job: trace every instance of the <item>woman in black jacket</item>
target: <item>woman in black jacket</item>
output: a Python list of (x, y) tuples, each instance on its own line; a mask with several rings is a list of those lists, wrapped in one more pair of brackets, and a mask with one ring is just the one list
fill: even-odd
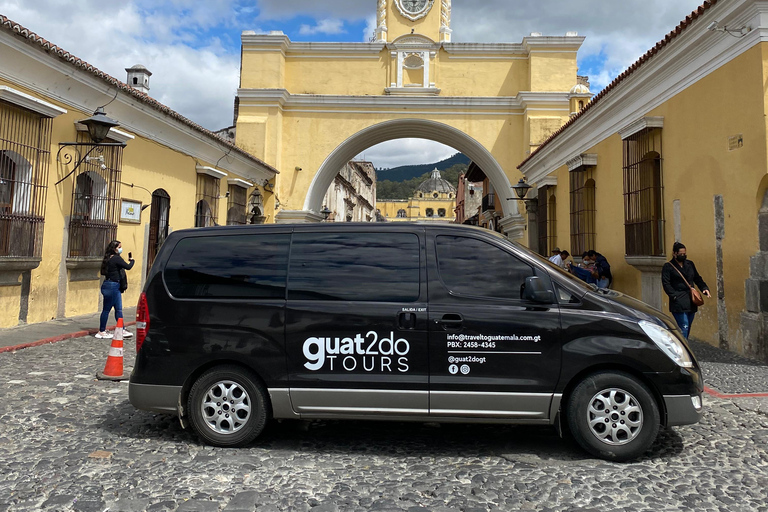
[[(130, 270), (134, 265), (135, 261), (131, 258), (129, 252), (129, 263), (126, 263), (120, 255), (122, 251), (121, 241), (111, 241), (106, 250), (101, 269), (101, 274), (106, 277), (101, 287), (101, 292), (104, 298), (103, 305), (103, 309), (100, 318), (99, 332), (95, 336), (96, 338), (109, 339), (114, 336), (106, 331), (106, 326), (110, 311), (114, 307), (116, 320), (123, 318), (121, 290), (120, 288), (121, 274), (120, 276), (121, 269)], [(123, 337), (130, 337), (133, 335), (128, 331), (123, 331)]]
[(699, 274), (693, 262), (687, 259), (687, 249), (682, 243), (676, 242), (673, 247), (674, 258), (665, 264), (662, 270), (662, 282), (665, 293), (669, 296), (669, 308), (684, 336), (687, 340), (698, 307), (692, 302), (690, 286), (697, 286), (706, 297), (710, 298), (711, 294), (708, 287)]

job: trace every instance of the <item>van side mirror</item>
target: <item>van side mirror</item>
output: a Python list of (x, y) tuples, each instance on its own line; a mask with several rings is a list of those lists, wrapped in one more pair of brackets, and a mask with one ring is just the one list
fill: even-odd
[(545, 283), (538, 277), (533, 276), (526, 278), (522, 294), (522, 298), (525, 300), (545, 304), (551, 304), (556, 303), (554, 292), (547, 288)]

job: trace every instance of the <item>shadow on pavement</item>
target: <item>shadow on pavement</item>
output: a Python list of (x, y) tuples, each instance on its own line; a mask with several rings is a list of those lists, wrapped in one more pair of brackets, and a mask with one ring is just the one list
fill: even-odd
[[(322, 421), (272, 420), (258, 440), (242, 450), (254, 449), (334, 455), (369, 455), (397, 457), (500, 457), (515, 463), (529, 463), (564, 464), (593, 459), (568, 438), (561, 439), (553, 427), (508, 425), (366, 421)], [(204, 445), (190, 429), (183, 430), (175, 416), (138, 411), (127, 401), (111, 408), (100, 427), (112, 436), (143, 440), (148, 439), (161, 442)], [(638, 462), (674, 456), (683, 451), (683, 439), (674, 429), (662, 428), (654, 445)]]

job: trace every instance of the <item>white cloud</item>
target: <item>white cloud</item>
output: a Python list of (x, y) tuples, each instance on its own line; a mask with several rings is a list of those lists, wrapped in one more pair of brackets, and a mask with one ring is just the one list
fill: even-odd
[(343, 21), (338, 19), (322, 19), (324, 20), (319, 20), (315, 26), (311, 26), (306, 24), (301, 25), (299, 32), (302, 35), (311, 35), (320, 33), (323, 34), (338, 34), (345, 33)]
[(392, 168), (404, 165), (413, 165), (437, 162), (448, 158), (458, 152), (455, 148), (435, 142), (422, 139), (396, 139), (379, 144), (370, 148), (358, 155), (357, 159), (371, 161), (376, 168)]
[[(346, 22), (365, 23), (364, 34), (353, 34), (354, 40), (367, 41), (375, 30), (376, 0), (185, 0), (0, 0), (0, 12), (117, 78), (125, 81), (124, 68), (141, 62), (152, 71), (150, 95), (207, 128), (217, 129), (231, 124), (234, 94), (238, 85), (239, 65), (239, 34), (242, 29), (258, 30), (262, 23), (284, 20), (287, 29), (302, 30), (290, 21), (297, 16), (315, 18), (316, 25), (306, 24), (303, 34), (341, 34)], [(453, 3), (454, 40), (461, 42), (518, 42), (533, 30), (552, 36), (575, 30), (587, 37), (580, 53), (580, 62), (591, 77), (595, 92), (604, 86), (672, 29), (702, 1), (698, 0), (542, 0), (535, 2), (511, 2), (507, 0), (458, 0)]]
[(148, 0), (125, 2), (86, 0), (75, 2), (62, 2), (58, 0), (37, 0), (33, 2), (17, 0), (0, 0), (0, 12), (121, 81), (126, 81), (126, 68), (138, 63), (145, 65), (152, 73), (149, 95), (208, 129), (219, 129), (232, 124), (234, 95), (239, 82), (239, 54), (227, 53), (218, 38), (198, 42), (196, 33), (224, 24), (233, 23), (233, 0), (197, 2), (190, 0), (171, 0), (158, 7)]

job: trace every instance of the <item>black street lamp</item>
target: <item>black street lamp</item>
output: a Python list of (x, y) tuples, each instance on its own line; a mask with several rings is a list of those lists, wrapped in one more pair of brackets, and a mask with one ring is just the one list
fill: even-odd
[(329, 217), (332, 212), (325, 204), (324, 207), (321, 211), (321, 215), (323, 215), (324, 220), (327, 221)]
[(94, 143), (98, 144), (108, 137), (107, 136), (111, 128), (119, 126), (118, 122), (108, 117), (107, 116), (103, 107), (98, 107), (92, 116), (89, 118), (79, 121), (88, 128), (89, 135)]
[(526, 195), (532, 187), (529, 185), (521, 178), (518, 183), (514, 186), (512, 188), (517, 196), (517, 198), (509, 198), (515, 200), (525, 200)]
[[(104, 107), (98, 107), (92, 116), (79, 122), (87, 127), (89, 135), (92, 141), (88, 143), (80, 142), (65, 142), (59, 143), (59, 148), (56, 159), (60, 164), (67, 165), (71, 164), (75, 159), (72, 154), (76, 155), (77, 160), (72, 170), (54, 185), (57, 186), (75, 173), (82, 163), (88, 161), (89, 156), (96, 150), (102, 152), (104, 147), (125, 147), (126, 143), (105, 143), (103, 142), (108, 136), (110, 130), (115, 127), (120, 126), (118, 122), (108, 117), (105, 112)], [(81, 156), (81, 148), (87, 148), (87, 152)], [(103, 163), (101, 168), (106, 169)], [(62, 154), (65, 149), (69, 150)]]
[(526, 212), (530, 213), (535, 212), (538, 202), (536, 198), (530, 199), (525, 199), (528, 193), (532, 187), (526, 183), (524, 178), (521, 178), (517, 184), (512, 187), (517, 197), (507, 198), (509, 200), (525, 201)]

